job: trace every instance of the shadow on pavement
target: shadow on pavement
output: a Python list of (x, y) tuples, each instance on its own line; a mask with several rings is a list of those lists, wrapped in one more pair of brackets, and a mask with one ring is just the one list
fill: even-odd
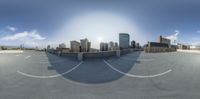
[[(138, 61), (136, 61), (124, 60), (121, 58), (125, 57), (132, 58), (135, 60), (139, 57), (141, 52), (134, 52), (123, 56), (119, 58), (115, 57), (113, 57), (102, 59), (85, 59), (82, 64), (75, 69), (63, 75), (62, 76), (66, 79), (81, 83), (92, 84), (98, 84), (111, 82), (119, 79), (125, 75), (123, 74), (122, 74), (114, 70), (107, 65), (104, 61), (105, 60), (114, 67), (121, 71), (125, 73), (129, 72), (131, 70), (135, 63), (138, 63)], [(52, 67), (52, 70), (54, 70), (59, 74), (61, 74), (73, 68), (78, 64), (81, 62), (73, 58), (64, 57), (58, 56), (48, 53), (47, 52), (47, 56)], [(54, 57), (58, 57), (65, 61), (59, 62), (54, 62), (57, 61), (52, 58)]]

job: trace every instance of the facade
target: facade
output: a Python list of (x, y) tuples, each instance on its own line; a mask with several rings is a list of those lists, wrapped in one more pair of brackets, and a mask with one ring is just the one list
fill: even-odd
[(100, 45), (100, 51), (108, 51), (108, 43), (105, 43), (101, 42)]
[(135, 47), (138, 48), (140, 48), (140, 44), (138, 43), (136, 43)]
[(145, 52), (149, 53), (156, 52), (171, 52), (176, 51), (176, 47), (171, 48), (170, 49), (169, 44), (165, 43), (153, 42), (148, 42), (148, 43), (145, 49)]
[(190, 48), (190, 46), (189, 45), (179, 44), (178, 45), (178, 49), (189, 50)]
[(171, 44), (171, 40), (163, 37), (161, 36), (159, 36), (158, 41), (160, 43), (164, 43), (169, 45), (169, 48)]
[(86, 37), (85, 39), (81, 39), (80, 42), (81, 48), (81, 52), (88, 52), (90, 50), (91, 44)]
[(50, 50), (50, 45), (48, 45), (47, 48), (47, 50)]
[(91, 46), (91, 42), (88, 42), (88, 45), (87, 52), (90, 52)]
[(66, 48), (66, 45), (64, 43), (60, 43), (62, 44), (59, 44), (59, 48)]
[(80, 43), (77, 41), (70, 41), (71, 52), (80, 52)]
[(114, 42), (110, 41), (108, 45), (108, 49), (111, 51), (114, 50)]
[(133, 39), (131, 42), (131, 48), (136, 48), (136, 43)]
[(122, 49), (128, 49), (129, 48), (129, 44), (130, 40), (129, 34), (125, 33), (119, 33), (119, 48)]

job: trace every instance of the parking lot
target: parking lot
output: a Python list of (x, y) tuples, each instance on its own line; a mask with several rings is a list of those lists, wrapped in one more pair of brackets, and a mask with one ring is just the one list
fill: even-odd
[(81, 61), (72, 58), (62, 57), (47, 53), (43, 52), (35, 51), (25, 51), (22, 53), (14, 54), (8, 53), (0, 54), (0, 99), (134, 99), (189, 99), (187, 98), (195, 99), (199, 99), (200, 85), (200, 54), (194, 53), (173, 52), (169, 53), (145, 53), (140, 51), (131, 53), (120, 57), (115, 57), (100, 59), (88, 59)]

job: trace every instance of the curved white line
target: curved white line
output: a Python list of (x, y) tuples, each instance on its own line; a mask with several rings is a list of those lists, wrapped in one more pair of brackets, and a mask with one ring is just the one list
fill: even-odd
[(25, 73), (22, 72), (18, 70), (17, 72), (22, 75), (29, 77), (36, 78), (53, 78), (65, 75), (66, 74), (71, 72), (80, 66), (83, 62), (80, 62), (80, 63), (71, 69), (63, 73), (49, 76), (38, 76)]
[(54, 63), (63, 62), (67, 60), (63, 60), (51, 61), (51, 62), (47, 60), (48, 61), (35, 62), (37, 61), (30, 61), (33, 63)]
[(24, 58), (27, 59), (31, 57), (30, 55), (26, 57)]
[(105, 63), (111, 68), (116, 71), (122, 74), (130, 77), (139, 78), (151, 78), (161, 76), (166, 74), (172, 71), (171, 69), (168, 70), (162, 73), (157, 74), (153, 75), (144, 76), (140, 75), (135, 75), (123, 72), (114, 67), (106, 61), (104, 60), (103, 59), (104, 63)]

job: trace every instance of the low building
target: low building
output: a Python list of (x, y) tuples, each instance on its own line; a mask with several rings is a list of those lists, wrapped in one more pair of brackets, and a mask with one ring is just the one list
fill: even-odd
[(187, 50), (191, 49), (190, 48), (190, 45), (178, 44), (178, 49)]
[(145, 49), (145, 52), (149, 53), (154, 52), (171, 52), (176, 51), (177, 47), (176, 45), (171, 45), (171, 40), (163, 37), (161, 36), (159, 36), (158, 42), (148, 42), (147, 46), (146, 44), (144, 51)]
[(151, 42), (148, 42), (147, 47), (146, 45), (145, 51), (146, 53), (159, 52), (171, 52), (176, 51), (176, 47), (174, 48), (175, 47), (172, 48), (171, 49), (167, 43)]

